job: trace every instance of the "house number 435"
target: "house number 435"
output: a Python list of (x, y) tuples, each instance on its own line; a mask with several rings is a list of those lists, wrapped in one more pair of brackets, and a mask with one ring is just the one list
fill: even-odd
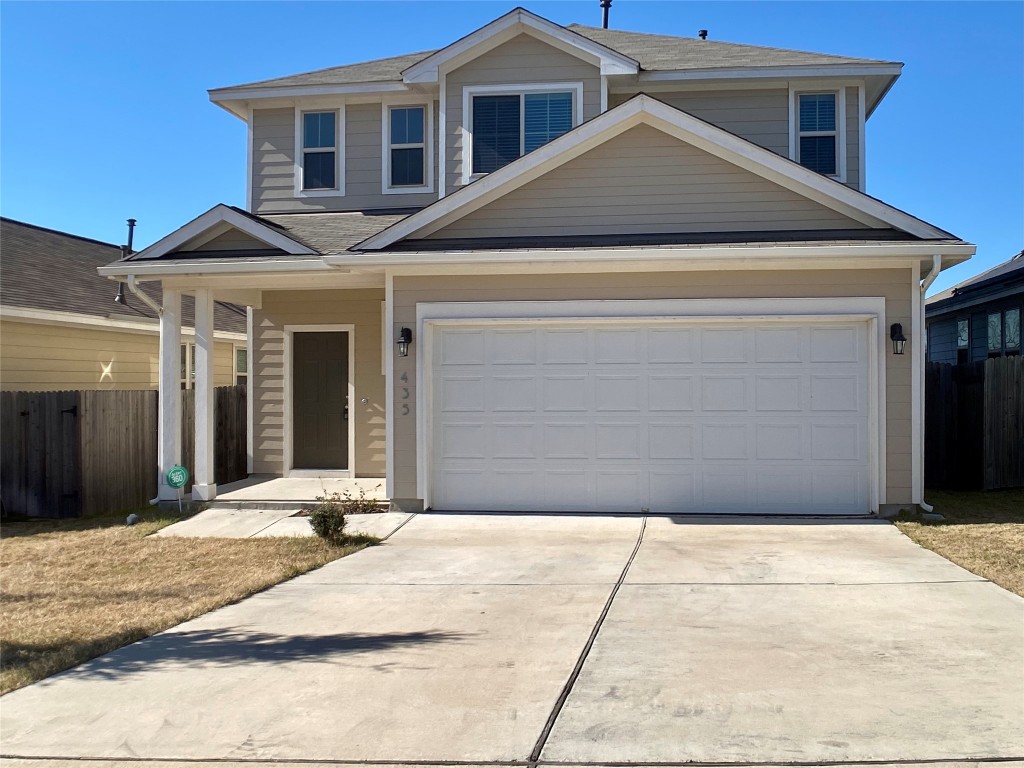
[[(400, 398), (403, 401), (407, 401), (410, 397), (410, 389), (406, 386), (402, 386)], [(406, 402), (401, 403), (402, 415), (410, 415), (410, 405)], [(403, 372), (399, 378), (402, 382), (407, 384), (409, 379), (408, 373)]]

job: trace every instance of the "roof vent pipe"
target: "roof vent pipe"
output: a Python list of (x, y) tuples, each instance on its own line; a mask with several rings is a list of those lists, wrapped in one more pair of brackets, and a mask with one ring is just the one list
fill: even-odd
[(127, 219), (128, 229), (128, 239), (127, 246), (128, 252), (127, 256), (133, 254), (133, 235), (137, 220), (133, 218)]
[(609, 10), (612, 4), (612, 0), (600, 0), (600, 6), (603, 11), (603, 15), (602, 26), (605, 30), (608, 28), (609, 18)]
[(700, 29), (698, 32), (698, 36), (699, 36), (701, 40), (706, 40), (708, 35), (708, 30), (706, 29)]
[[(130, 217), (127, 221), (128, 227), (128, 244), (120, 246), (122, 261), (132, 254), (134, 229), (136, 224), (136, 219)], [(127, 305), (125, 294), (125, 286), (124, 282), (119, 282), (118, 286), (118, 290), (114, 300), (116, 304), (123, 306)]]

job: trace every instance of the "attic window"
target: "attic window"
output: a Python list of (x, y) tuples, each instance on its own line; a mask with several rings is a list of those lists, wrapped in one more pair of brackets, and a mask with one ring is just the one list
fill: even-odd
[(828, 176), (838, 176), (839, 117), (837, 110), (837, 93), (823, 93), (799, 94), (797, 111), (798, 129), (798, 162), (806, 168)]
[(466, 106), (469, 112), (470, 162), (472, 176), (493, 172), (566, 133), (580, 122), (579, 105), (583, 89), (573, 84), (553, 85), (545, 84), (531, 87), (523, 86), (497, 89), (484, 87), (466, 89)]

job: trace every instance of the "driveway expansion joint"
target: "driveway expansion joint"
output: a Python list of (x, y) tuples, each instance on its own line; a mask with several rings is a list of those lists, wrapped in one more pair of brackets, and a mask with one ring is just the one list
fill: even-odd
[(636, 543), (618, 579), (614, 585), (574, 667), (560, 694), (530, 755), (530, 767), (536, 768), (538, 761), (558, 717), (580, 674), (618, 592), (625, 580), (629, 570), (641, 547), (647, 522), (647, 516), (641, 518), (641, 524)]

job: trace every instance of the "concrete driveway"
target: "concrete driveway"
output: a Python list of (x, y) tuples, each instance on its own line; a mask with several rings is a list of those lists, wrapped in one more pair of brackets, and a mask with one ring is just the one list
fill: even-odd
[(1024, 601), (913, 544), (887, 523), (862, 521), (801, 521), (426, 514), (414, 517), (387, 542), (1, 699), (2, 751), (15, 766), (25, 757), (198, 761), (297, 761), (591, 763), (954, 761), (1024, 757)]

